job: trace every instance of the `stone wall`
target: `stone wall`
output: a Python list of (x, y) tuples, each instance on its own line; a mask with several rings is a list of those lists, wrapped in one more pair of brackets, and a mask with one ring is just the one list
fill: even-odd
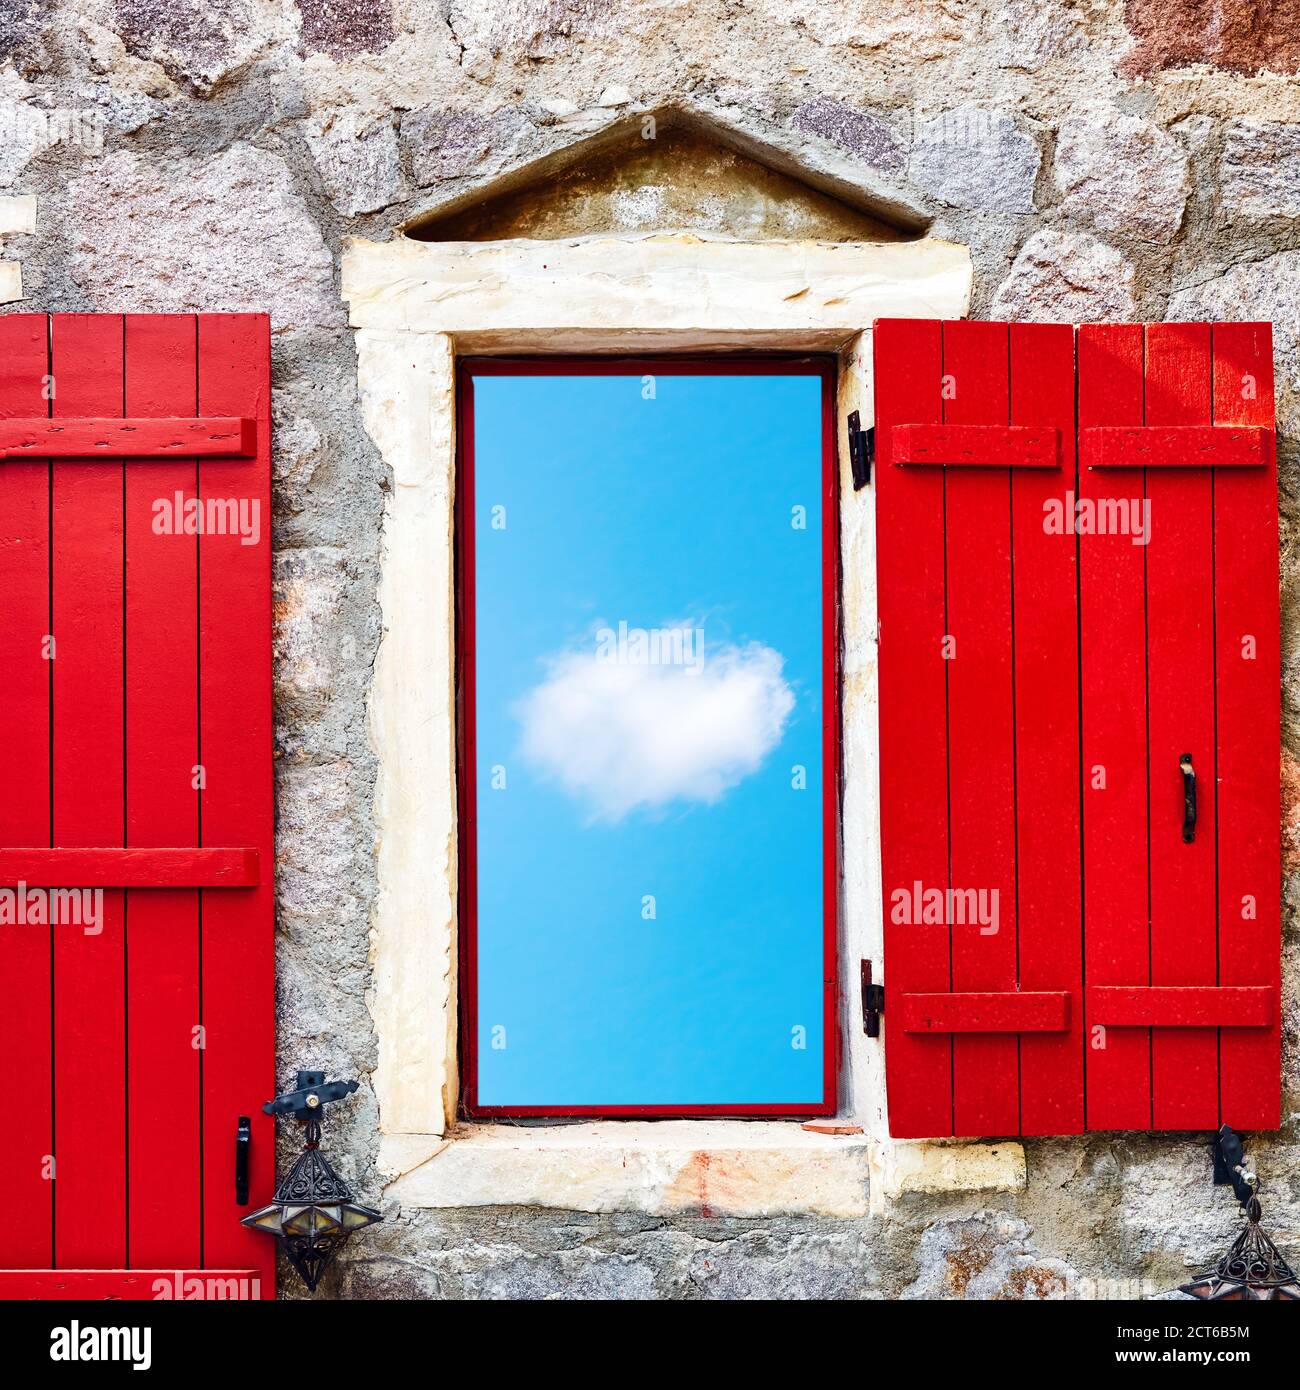
[[(22, 263), (21, 310), (270, 310), (274, 324), (280, 1054), (283, 1073), (305, 1064), (366, 1077), (376, 1052), (367, 998), (374, 772), (363, 709), (376, 644), (379, 527), (388, 478), (360, 420), (353, 343), (339, 293), (339, 261), (347, 235), (379, 239), (524, 161), (554, 153), (627, 114), (685, 101), (803, 159), (891, 183), (933, 215), (933, 233), (971, 246), (975, 259), (975, 315), (1051, 319), (1241, 317), (1276, 321), (1281, 447), (1288, 1094), (1298, 1096), (1295, 913), (1300, 894), (1300, 680), (1296, 606), (1300, 401), (1300, 4), (1154, 0), (256, 0), (0, 0), (0, 195), (36, 195), (35, 232), (18, 216), (1, 219), (0, 264)], [(1028, 1186), (1018, 1193), (903, 1197), (883, 1215), (857, 1221), (596, 1215), (505, 1209), (424, 1213), (387, 1204), (385, 1224), (356, 1242), (324, 1290), (342, 1296), (971, 1297), (1125, 1296), (1168, 1289), (1228, 1237), (1238, 1220), (1227, 1194), (1211, 1190), (1199, 1139), (1107, 1136), (1027, 1143)], [(1300, 1138), (1291, 1124), (1277, 1140), (1252, 1144), (1278, 1241), (1300, 1252)], [(383, 1201), (374, 1166), (376, 1108), (367, 1088), (331, 1129), (330, 1148), (370, 1201)]]

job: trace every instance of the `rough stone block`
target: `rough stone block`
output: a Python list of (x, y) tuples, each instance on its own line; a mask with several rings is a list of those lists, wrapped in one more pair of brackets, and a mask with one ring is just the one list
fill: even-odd
[(1134, 268), (1116, 249), (1086, 234), (1045, 230), (1035, 233), (1020, 250), (1008, 274), (993, 297), (989, 316), (995, 319), (1059, 321), (1072, 323), (1131, 320), (1135, 315)]
[(1237, 119), (1227, 126), (1221, 166), (1221, 185), (1224, 212), (1230, 215), (1258, 219), (1300, 217), (1300, 125)]
[(150, 159), (126, 151), (109, 155), (72, 181), (58, 207), (68, 209), (67, 230), (72, 242), (70, 272), (93, 308), (111, 311), (167, 312), (268, 311), (274, 334), (341, 326), (344, 317), (334, 289), (332, 258), (311, 213), (295, 189), (290, 169), (279, 156), (239, 143), (213, 157)]
[(909, 175), (916, 185), (951, 207), (1021, 214), (1033, 212), (1034, 188), (1042, 158), (1037, 142), (1011, 115), (964, 105), (918, 125), (909, 163)]
[(397, 131), (388, 119), (373, 121), (354, 110), (345, 108), (317, 114), (307, 125), (306, 132), (308, 143), (325, 188), (336, 208), (345, 216), (375, 211), (397, 201), (402, 191), (402, 178), (399, 161)]
[(1064, 1299), (1076, 1296), (1077, 1273), (1061, 1260), (1043, 1257), (1032, 1240), (1029, 1224), (1004, 1212), (985, 1211), (969, 1218), (935, 1222), (923, 1232), (917, 1253), (918, 1267), (916, 1279), (902, 1292), (903, 1299), (1015, 1300)]
[(861, 162), (884, 172), (895, 173), (903, 169), (906, 162), (905, 146), (893, 128), (886, 122), (872, 115), (826, 97), (816, 97), (800, 104), (793, 114), (792, 125), (797, 130), (831, 141)]
[(472, 110), (424, 109), (403, 119), (401, 132), (411, 165), (412, 176), (418, 185), (425, 186), (449, 179), (471, 176), (488, 176), (509, 166), (527, 149), (536, 129), (526, 115), (517, 109), (507, 108), (487, 116)]
[(1254, 74), (1266, 71), (1286, 74), (1300, 71), (1300, 0), (1270, 0), (1266, 5), (1254, 0), (1219, 0), (1211, 5), (1202, 0), (1126, 0), (1125, 21), (1137, 44), (1123, 63), (1126, 74), (1141, 74), (1204, 63), (1238, 73)]
[(1186, 157), (1177, 141), (1160, 127), (1144, 119), (1109, 110), (1101, 114), (1072, 117), (1062, 124), (1057, 139), (1055, 178), (1065, 209), (1103, 229), (1157, 243), (1171, 242), (1181, 226), (1189, 188)]

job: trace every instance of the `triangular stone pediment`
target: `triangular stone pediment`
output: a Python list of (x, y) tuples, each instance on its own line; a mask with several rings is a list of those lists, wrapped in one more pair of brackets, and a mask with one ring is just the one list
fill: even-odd
[(528, 239), (540, 240), (678, 230), (745, 240), (895, 241), (923, 235), (928, 216), (867, 173), (833, 157), (805, 164), (788, 144), (769, 144), (749, 133), (699, 113), (675, 107), (626, 117), (465, 190), (408, 221), (402, 229), (411, 238), (430, 241)]

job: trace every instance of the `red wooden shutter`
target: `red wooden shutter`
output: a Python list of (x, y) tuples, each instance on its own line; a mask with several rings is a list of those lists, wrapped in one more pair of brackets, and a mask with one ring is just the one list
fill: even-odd
[[(13, 1196), (0, 1238), (0, 1293), (11, 1296), (155, 1297), (155, 1278), (193, 1270), (240, 1279), (242, 1295), (274, 1295), (271, 1245), (240, 1227), (233, 1181), (238, 1119), (251, 1119), (250, 1201), (265, 1200), (274, 1183), (274, 1127), (259, 1107), (274, 1091), (268, 320), (262, 315), (144, 316), (20, 315), (0, 317), (0, 619), (0, 890), (103, 889), (100, 931), (72, 922), (0, 925), (0, 1047), (15, 1087), (7, 1099), (10, 1140), (0, 1148), (0, 1187)], [(194, 504), (219, 523), (195, 526)]]
[[(1271, 338), (1267, 324), (1070, 326), (882, 321), (876, 327), (882, 859), (884, 875), (887, 1073), (891, 1132), (897, 1136), (1060, 1134), (1110, 1128), (1276, 1127), (1279, 1107), (1279, 612)], [(1196, 776), (1195, 834), (1184, 839), (1185, 754)]]

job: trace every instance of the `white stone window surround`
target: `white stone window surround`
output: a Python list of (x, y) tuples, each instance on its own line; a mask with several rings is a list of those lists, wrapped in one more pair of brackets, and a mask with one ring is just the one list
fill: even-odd
[[(379, 1161), (389, 1196), (409, 1206), (532, 1205), (580, 1210), (859, 1217), (904, 1191), (1024, 1186), (1021, 1145), (891, 1141), (884, 1119), (883, 1045), (862, 1036), (857, 962), (882, 957), (877, 762), (873, 489), (852, 490), (843, 421), (856, 408), (867, 426), (873, 417), (869, 326), (876, 317), (960, 318), (968, 311), (972, 276), (967, 249), (932, 239), (901, 243), (738, 242), (685, 232), (549, 241), (351, 243), (343, 260), (343, 291), (356, 333), (359, 385), (367, 430), (393, 472), (383, 523), (380, 589), (383, 629), (369, 702), (369, 732), (378, 761), (376, 804), (378, 895), (371, 932), (381, 1142)], [(842, 713), (840, 951), (842, 1060), (839, 1117), (824, 1127), (860, 1132), (821, 1133), (784, 1120), (706, 1119), (458, 1124), (456, 767), (453, 537), (456, 466), (455, 361), (462, 354), (718, 352), (750, 349), (836, 353), (840, 364), (837, 405), (841, 480)]]

